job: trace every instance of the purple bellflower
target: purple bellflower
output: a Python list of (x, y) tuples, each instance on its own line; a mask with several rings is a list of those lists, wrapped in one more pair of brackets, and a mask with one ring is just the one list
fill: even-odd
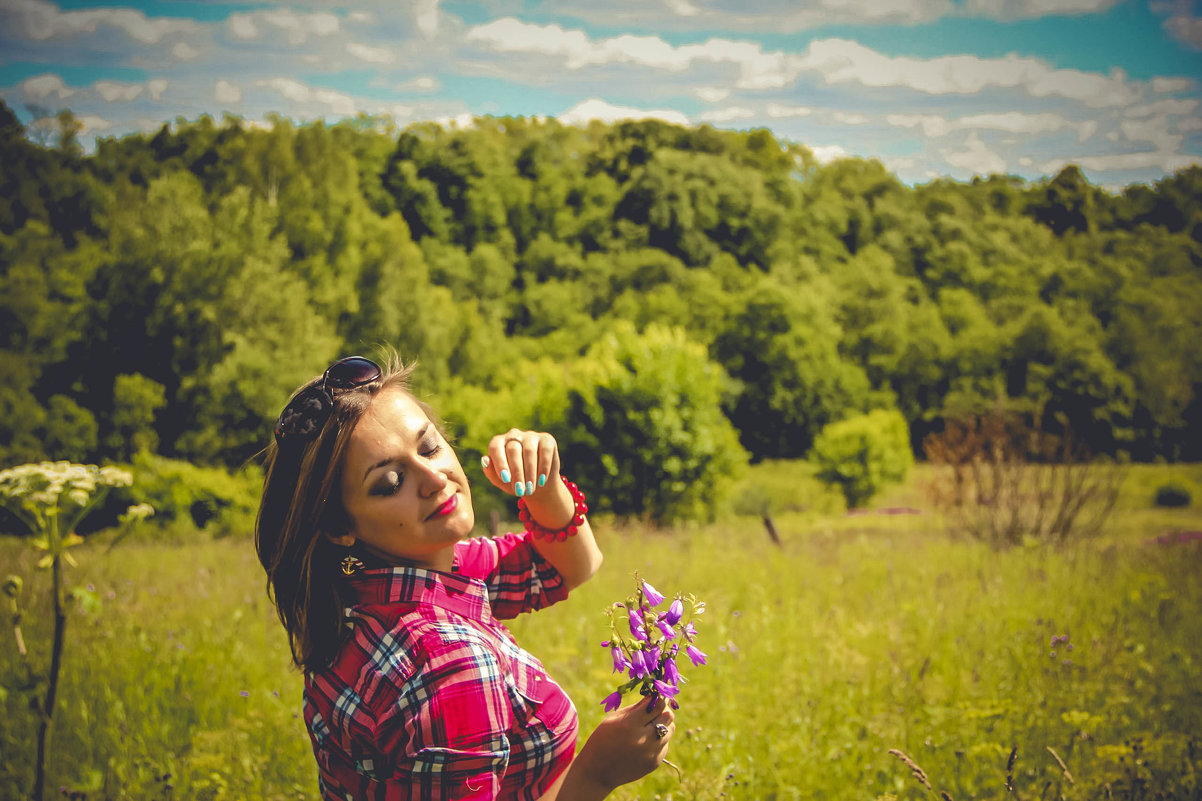
[(657, 606), (664, 601), (665, 597), (646, 581), (642, 581), (642, 585), (643, 595), (649, 605), (653, 607)]
[(621, 703), (622, 695), (620, 691), (614, 691), (603, 700), (602, 703), (606, 712), (614, 711), (620, 707)]
[(684, 613), (684, 607), (681, 599), (677, 598), (671, 604), (668, 611), (664, 614), (664, 619), (669, 626), (676, 626), (682, 618)]
[(644, 629), (643, 616), (640, 610), (630, 609), (628, 615), (629, 621), (629, 625), (632, 636), (641, 641), (646, 642), (648, 638)]

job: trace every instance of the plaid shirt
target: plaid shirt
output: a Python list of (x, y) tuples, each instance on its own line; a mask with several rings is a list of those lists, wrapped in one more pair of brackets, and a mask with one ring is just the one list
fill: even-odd
[(527, 533), (457, 543), (455, 573), (403, 567), (360, 571), (351, 580), (357, 602), (345, 612), (350, 632), (332, 667), (305, 676), (304, 712), (319, 769), (320, 790), (324, 799), (430, 800), (437, 799), (537, 799), (569, 764), (575, 751), (578, 722), (574, 705), (535, 657), (519, 647), (499, 620), (548, 606), (567, 596), (561, 576), (531, 547)]

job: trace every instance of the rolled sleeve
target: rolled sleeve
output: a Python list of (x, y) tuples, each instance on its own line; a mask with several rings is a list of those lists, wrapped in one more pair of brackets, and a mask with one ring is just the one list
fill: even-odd
[(533, 547), (530, 532), (506, 533), (497, 537), (474, 539), (462, 544), (457, 554), (463, 575), (480, 579), (486, 583), (493, 615), (499, 619), (512, 619), (524, 612), (541, 610), (568, 597), (568, 589), (559, 571)]

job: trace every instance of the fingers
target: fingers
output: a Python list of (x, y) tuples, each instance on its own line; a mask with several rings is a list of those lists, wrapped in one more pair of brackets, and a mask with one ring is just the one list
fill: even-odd
[(488, 454), (481, 459), (485, 476), (498, 488), (519, 498), (532, 495), (545, 485), (558, 469), (558, 449), (554, 437), (546, 433), (511, 429), (506, 433), (493, 437), (488, 446)]

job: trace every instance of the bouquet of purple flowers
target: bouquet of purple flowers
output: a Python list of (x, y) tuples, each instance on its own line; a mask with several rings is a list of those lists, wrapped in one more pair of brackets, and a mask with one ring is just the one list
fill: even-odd
[(658, 696), (664, 697), (674, 709), (680, 708), (676, 698), (685, 679), (678, 670), (677, 658), (683, 652), (695, 667), (706, 664), (706, 655), (694, 643), (697, 632), (693, 620), (705, 612), (705, 604), (692, 595), (676, 595), (664, 611), (657, 611), (666, 598), (646, 581), (639, 581), (636, 573), (636, 592), (624, 602), (617, 602), (606, 611), (610, 618), (611, 638), (600, 645), (611, 650), (615, 673), (628, 674), (630, 678), (601, 702), (607, 711), (618, 709), (624, 694), (636, 688), (653, 703)]

